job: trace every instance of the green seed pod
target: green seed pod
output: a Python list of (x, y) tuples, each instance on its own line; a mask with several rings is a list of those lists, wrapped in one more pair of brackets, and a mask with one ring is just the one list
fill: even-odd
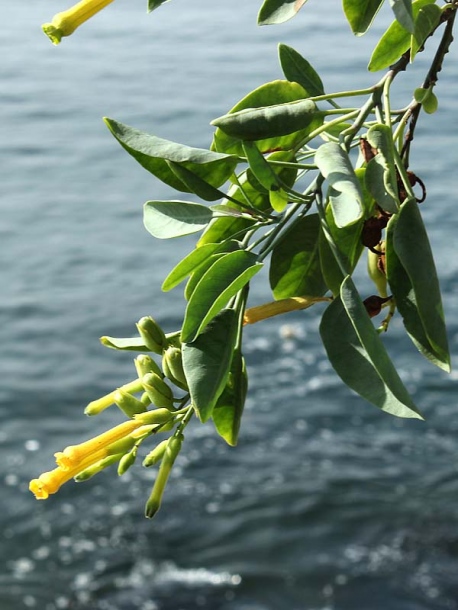
[(124, 455), (120, 460), (118, 466), (118, 476), (122, 476), (135, 462), (137, 454), (137, 446), (135, 446), (130, 452)]
[(101, 460), (95, 464), (90, 466), (76, 475), (75, 474), (74, 480), (77, 482), (83, 482), (87, 480), (104, 469), (117, 462), (123, 457), (123, 453), (118, 454), (110, 455)]
[(139, 333), (148, 349), (158, 354), (162, 354), (163, 350), (167, 347), (168, 343), (164, 333), (155, 320), (151, 317), (142, 317), (136, 325)]
[(162, 459), (158, 474), (151, 493), (145, 506), (145, 516), (148, 518), (153, 518), (160, 508), (164, 491), (171, 471), (175, 460), (181, 448), (183, 439), (184, 438), (182, 434), (174, 435), (168, 440), (164, 455)]
[(173, 414), (168, 409), (164, 408), (159, 408), (157, 409), (138, 414), (134, 416), (135, 421), (139, 423), (139, 425), (143, 425), (162, 424), (167, 422), (171, 419), (173, 419)]
[(142, 379), (142, 383), (145, 391), (150, 398), (153, 404), (157, 407), (165, 407), (169, 409), (173, 409), (173, 393), (171, 389), (163, 379), (158, 375), (154, 373), (147, 373)]
[(155, 448), (146, 455), (142, 463), (144, 467), (150, 467), (161, 461), (165, 453), (168, 442), (169, 439), (165, 439), (158, 444)]
[(387, 289), (387, 282), (386, 275), (380, 268), (380, 255), (368, 250), (368, 254), (367, 265), (369, 277), (371, 278), (375, 285), (379, 294), (382, 298), (386, 298), (388, 296)]
[(148, 373), (155, 373), (160, 376), (163, 376), (160, 368), (154, 360), (148, 355), (144, 354), (140, 354), (137, 358), (134, 359), (134, 364), (138, 375), (140, 379)]
[(182, 389), (187, 391), (188, 387), (183, 368), (182, 353), (178, 348), (169, 346), (164, 352), (162, 362), (164, 373), (168, 379), (169, 379), (176, 385)]
[(138, 399), (121, 388), (115, 391), (113, 397), (116, 404), (130, 419), (136, 414), (141, 413), (146, 411), (146, 407), (143, 402)]

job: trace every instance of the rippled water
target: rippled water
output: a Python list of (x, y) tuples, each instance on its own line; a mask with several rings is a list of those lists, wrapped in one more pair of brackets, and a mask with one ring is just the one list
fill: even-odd
[[(181, 255), (192, 247), (193, 239), (163, 244), (149, 238), (142, 226), (142, 202), (172, 194), (128, 158), (109, 135), (100, 118), (106, 115), (169, 139), (206, 147), (211, 137), (210, 122), (256, 85), (280, 77), (275, 46), (279, 40), (297, 48), (322, 72), (328, 90), (370, 84), (374, 78), (362, 71), (374, 38), (354, 39), (341, 31), (340, 3), (335, 0), (307, 5), (298, 18), (278, 28), (255, 28), (257, 2), (172, 1), (147, 18), (143, 4), (120, 0), (56, 49), (47, 42), (38, 26), (63, 7), (59, 0), (0, 4), (4, 20), (0, 69), (2, 256), (0, 430), (1, 537), (0, 603), (1, 609), (220, 610), (444, 610), (458, 609), (458, 439), (457, 377), (431, 369), (404, 338), (397, 319), (386, 340), (404, 379), (427, 418), (426, 423), (389, 418), (350, 394), (332, 372), (321, 348), (317, 331), (318, 309), (247, 329), (245, 350), (250, 373), (250, 392), (238, 449), (227, 448), (209, 425), (191, 427), (161, 510), (154, 522), (143, 520), (143, 507), (152, 475), (138, 467), (118, 481), (108, 472), (79, 487), (70, 483), (46, 503), (37, 503), (26, 489), (30, 478), (52, 466), (52, 452), (117, 422), (115, 412), (90, 420), (81, 414), (86, 403), (133, 376), (132, 357), (103, 349), (96, 339), (101, 335), (127, 336), (140, 316), (153, 313), (169, 332), (178, 328), (184, 305), (181, 293), (159, 294), (161, 280)], [(454, 119), (458, 65), (456, 48), (437, 88), (442, 112), (422, 120), (415, 141), (414, 168), (428, 185), (428, 199), (422, 210), (431, 235), (441, 278), (453, 357), (457, 351), (458, 286), (456, 189), (457, 135)], [(267, 287), (258, 281), (251, 293), (252, 304), (269, 299)], [(409, 73), (399, 86), (399, 94), (417, 86), (422, 77)], [(321, 33), (333, 34), (332, 45), (322, 48)]]

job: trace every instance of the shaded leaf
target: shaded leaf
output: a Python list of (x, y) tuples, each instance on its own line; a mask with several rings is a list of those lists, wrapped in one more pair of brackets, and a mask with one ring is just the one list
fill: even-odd
[(350, 277), (347, 277), (341, 286), (341, 295), (335, 299), (324, 312), (320, 326), (320, 333), (331, 364), (342, 379), (347, 385), (364, 398), (387, 413), (400, 417), (422, 418), (400, 378), (384, 347), (379, 335), (372, 324), (363, 304)]
[(430, 4), (421, 8), (416, 19), (413, 35), (411, 39), (411, 44), (410, 61), (412, 61), (428, 37), (436, 28), (440, 21), (442, 11), (436, 4)]
[[(416, 201), (412, 199), (403, 204), (399, 213), (390, 220), (388, 232), (389, 238), (387, 260), (387, 272), (389, 281), (395, 297), (401, 314), (407, 330), (422, 352), (444, 370), (450, 371), (450, 357), (440, 289), (432, 253), (427, 234)], [(400, 266), (404, 270), (406, 277), (402, 274)], [(423, 331), (418, 324), (420, 320)], [(426, 337), (429, 347), (425, 342)]]
[(237, 446), (239, 430), (248, 387), (248, 382), (246, 370), (245, 361), (238, 350), (234, 354), (226, 386), (218, 399), (213, 411), (212, 417), (218, 434), (231, 446)]
[(308, 61), (293, 48), (285, 44), (279, 44), (278, 48), (280, 64), (284, 74), (288, 81), (295, 82), (302, 86), (310, 96), (318, 96), (324, 94), (324, 88), (320, 77)]
[(278, 177), (257, 147), (256, 143), (246, 141), (248, 142), (243, 142), (243, 149), (251, 170), (258, 181), (267, 191), (279, 188), (279, 182)]
[(271, 286), (275, 299), (285, 299), (289, 297), (306, 295), (311, 296), (322, 296), (327, 290), (321, 271), (318, 244), (319, 244), (320, 220), (318, 214), (309, 214), (295, 222), (294, 226), (290, 229), (276, 245), (272, 253), (269, 276)]
[(165, 239), (183, 236), (197, 232), (203, 229), (213, 217), (213, 212), (205, 206), (200, 204), (181, 201), (149, 201), (144, 204), (144, 225), (148, 232), (155, 237), (161, 239)]
[(355, 35), (362, 35), (368, 30), (372, 23), (384, 0), (343, 0), (343, 6), (344, 12), (352, 30)]
[(192, 342), (184, 342), (182, 348), (183, 367), (191, 396), (191, 401), (199, 419), (203, 422), (207, 421), (212, 415), (214, 407), (219, 397), (225, 388), (229, 374), (237, 333), (237, 316), (234, 310), (226, 309), (215, 316), (199, 336)]
[(363, 209), (362, 204), (363, 198), (359, 182), (357, 178), (348, 155), (339, 144), (332, 142), (327, 142), (319, 147), (315, 156), (315, 162), (323, 175), (327, 180), (332, 188), (330, 190), (330, 201), (334, 214), (335, 222), (338, 227), (343, 227), (361, 218)]
[(147, 9), (148, 12), (151, 12), (163, 4), (171, 0), (148, 0)]
[(414, 30), (414, 22), (412, 8), (412, 0), (390, 0), (390, 4), (396, 18), (396, 19), (404, 29), (413, 34)]
[(258, 14), (258, 25), (269, 25), (282, 23), (294, 17), (307, 0), (264, 0), (262, 5)]
[(262, 263), (258, 263), (256, 255), (244, 250), (226, 253), (212, 265), (200, 280), (191, 295), (186, 310), (182, 330), (182, 341), (189, 342), (194, 341), (199, 334), (213, 317), (227, 304), (230, 299), (237, 294), (262, 267)]

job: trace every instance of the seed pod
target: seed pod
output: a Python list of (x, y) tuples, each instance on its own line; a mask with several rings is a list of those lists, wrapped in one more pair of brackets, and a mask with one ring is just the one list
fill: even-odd
[(159, 462), (163, 457), (165, 453), (168, 442), (169, 439), (165, 439), (158, 444), (155, 448), (146, 455), (143, 461), (143, 466), (148, 467), (152, 466)]
[(183, 439), (184, 438), (182, 434), (178, 434), (173, 436), (168, 440), (164, 455), (162, 459), (158, 474), (150, 496), (147, 501), (145, 508), (145, 516), (148, 518), (153, 518), (160, 508), (164, 491), (171, 471), (175, 460), (181, 448)]
[(154, 373), (147, 373), (142, 379), (142, 383), (145, 391), (150, 398), (153, 404), (157, 407), (165, 407), (169, 409), (173, 409), (173, 393), (171, 389), (163, 379), (158, 375)]
[[(375, 285), (379, 294), (382, 298), (386, 298), (388, 296), (387, 291), (387, 279), (385, 273), (381, 271), (380, 260), (380, 255), (368, 249), (367, 265), (369, 277), (371, 278)], [(382, 241), (379, 246), (382, 252), (384, 251), (384, 245)]]
[(134, 364), (138, 375), (140, 379), (148, 373), (155, 373), (160, 376), (163, 376), (160, 368), (154, 360), (148, 355), (144, 354), (140, 354), (137, 358), (134, 359)]
[(158, 354), (162, 354), (163, 350), (167, 347), (167, 341), (164, 333), (156, 321), (151, 317), (142, 317), (136, 325), (139, 333), (148, 349)]
[(121, 388), (115, 391), (113, 397), (116, 404), (130, 419), (136, 414), (141, 413), (146, 411), (146, 408), (143, 402), (139, 400), (135, 397)]
[(383, 304), (392, 299), (389, 297), (383, 298), (377, 295), (372, 295), (366, 298), (363, 302), (367, 312), (371, 318), (379, 314), (382, 308)]
[(169, 379), (177, 386), (184, 390), (189, 390), (183, 368), (182, 353), (178, 348), (169, 346), (164, 352), (163, 355), (162, 364), (165, 376)]

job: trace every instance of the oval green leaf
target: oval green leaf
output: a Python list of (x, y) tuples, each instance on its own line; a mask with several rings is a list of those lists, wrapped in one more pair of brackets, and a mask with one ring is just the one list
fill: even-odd
[(372, 23), (384, 0), (343, 0), (343, 7), (345, 15), (354, 34), (359, 36), (364, 34), (368, 30)]
[(197, 232), (205, 228), (213, 216), (213, 212), (208, 208), (201, 204), (179, 201), (149, 201), (144, 204), (144, 225), (148, 232), (155, 237), (161, 239), (166, 239), (183, 236)]
[(282, 23), (294, 17), (307, 0), (265, 0), (262, 5), (258, 14), (258, 25), (269, 25)]
[(285, 76), (288, 81), (297, 83), (303, 87), (308, 92), (310, 96), (318, 96), (324, 94), (324, 87), (321, 78), (308, 61), (293, 48), (285, 44), (279, 44), (278, 50), (281, 67)]

